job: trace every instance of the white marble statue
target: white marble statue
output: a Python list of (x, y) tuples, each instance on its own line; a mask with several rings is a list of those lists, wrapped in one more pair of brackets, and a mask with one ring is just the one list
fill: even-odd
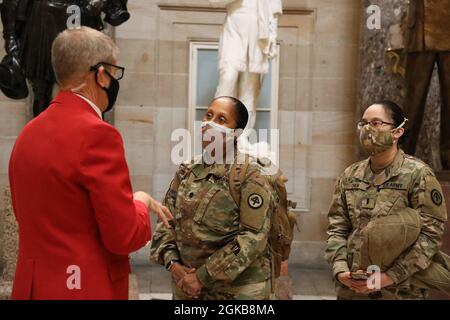
[(220, 75), (219, 84), (215, 96), (234, 96), (243, 102), (249, 111), (249, 121), (246, 129), (252, 129), (255, 123), (256, 115), (256, 106), (259, 97), (262, 81), (262, 75), (269, 71), (269, 60), (277, 54), (277, 37), (278, 19), (282, 12), (282, 0), (209, 0), (213, 6), (226, 6), (227, 14), (220, 40), (219, 59), (219, 71)]

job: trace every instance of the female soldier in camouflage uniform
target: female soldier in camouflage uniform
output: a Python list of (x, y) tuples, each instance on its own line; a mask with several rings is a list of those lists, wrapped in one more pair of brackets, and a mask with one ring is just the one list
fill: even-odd
[[(180, 166), (165, 197), (164, 203), (174, 215), (173, 228), (169, 229), (160, 222), (153, 237), (151, 249), (152, 260), (165, 266), (172, 274), (172, 287), (174, 299), (271, 299), (271, 255), (268, 245), (268, 236), (270, 228), (270, 219), (274, 204), (274, 197), (266, 180), (261, 174), (261, 166), (251, 162), (246, 170), (246, 178), (241, 186), (240, 204), (236, 204), (230, 192), (229, 174), (233, 163), (239, 155), (226, 149), (224, 159), (231, 159), (231, 163), (199, 161)], [(245, 128), (248, 117), (247, 109), (239, 100), (228, 97), (222, 97), (214, 100), (207, 110), (203, 120), (203, 137), (210, 130), (215, 133), (222, 134)], [(203, 160), (215, 155), (204, 151), (212, 144), (203, 142)], [(236, 144), (236, 137), (230, 140), (226, 138), (226, 144)]]
[[(388, 100), (370, 106), (365, 112), (362, 120), (359, 124), (361, 144), (370, 157), (347, 168), (337, 181), (331, 206), (328, 215), (329, 221), (326, 257), (333, 269), (333, 273), (337, 281), (337, 299), (425, 299), (427, 289), (415, 285), (412, 280), (415, 276), (428, 268), (439, 251), (447, 215), (445, 203), (440, 185), (431, 169), (421, 161), (406, 154), (398, 148), (398, 143), (404, 133), (404, 126), (407, 120), (399, 106)], [(389, 223), (377, 229), (377, 234), (372, 234), (372, 245), (378, 243), (379, 247), (371, 251), (384, 257), (395, 254), (391, 261), (384, 259), (374, 259), (378, 261), (385, 261), (386, 265), (377, 266), (381, 269), (381, 290), (369, 289), (367, 281), (355, 279), (351, 273), (361, 270), (366, 271), (374, 257), (368, 257), (367, 248), (367, 230), (377, 219), (394, 220), (398, 217), (405, 223), (396, 224), (398, 229), (392, 229)], [(396, 234), (405, 236), (398, 238), (407, 242), (394, 241)]]

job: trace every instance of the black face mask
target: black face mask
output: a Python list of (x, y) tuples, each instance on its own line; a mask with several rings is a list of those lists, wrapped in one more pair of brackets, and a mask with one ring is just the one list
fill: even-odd
[(118, 95), (120, 87), (119, 81), (112, 76), (109, 72), (105, 71), (105, 72), (110, 78), (111, 79), (109, 87), (100, 87), (106, 92), (108, 99), (108, 103), (107, 107), (105, 111), (103, 111), (103, 115), (107, 112), (111, 110), (114, 106), (116, 102)]

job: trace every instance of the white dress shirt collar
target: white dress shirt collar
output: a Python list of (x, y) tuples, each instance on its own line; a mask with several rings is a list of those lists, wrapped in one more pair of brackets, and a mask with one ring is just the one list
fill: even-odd
[(91, 101), (85, 97), (79, 94), (74, 92), (74, 94), (75, 94), (87, 102), (94, 110), (99, 116), (102, 120), (103, 119), (101, 110)]

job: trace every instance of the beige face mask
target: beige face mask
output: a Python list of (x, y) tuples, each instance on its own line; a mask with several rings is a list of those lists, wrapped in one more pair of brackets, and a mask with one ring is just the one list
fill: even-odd
[(234, 147), (236, 139), (236, 130), (227, 127), (216, 123), (212, 121), (203, 121), (202, 124), (203, 156), (205, 161), (207, 164), (216, 163), (223, 163), (224, 156), (231, 157), (234, 153)]
[(380, 131), (368, 124), (363, 127), (360, 132), (360, 141), (361, 145), (367, 154), (371, 156), (379, 154), (387, 150), (392, 147), (394, 143), (392, 134), (397, 130), (403, 127), (408, 120), (405, 118), (402, 124), (396, 128), (392, 130), (388, 131)]

